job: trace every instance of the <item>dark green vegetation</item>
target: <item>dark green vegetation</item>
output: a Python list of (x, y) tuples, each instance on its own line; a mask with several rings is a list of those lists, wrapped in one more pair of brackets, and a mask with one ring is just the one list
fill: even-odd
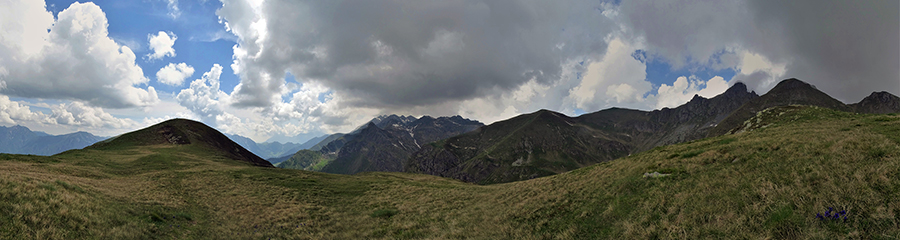
[[(518, 182), (483, 186), (427, 175), (400, 173), (368, 173), (340, 175), (285, 169), (256, 167), (208, 147), (227, 144), (204, 143), (190, 136), (188, 145), (175, 138), (161, 142), (151, 134), (123, 135), (107, 144), (48, 157), (0, 154), (0, 238), (74, 239), (93, 238), (223, 239), (244, 238), (306, 239), (435, 238), (513, 239), (600, 239), (611, 238), (644, 239), (664, 238), (673, 239), (891, 239), (900, 236), (900, 178), (900, 116), (855, 114), (822, 108), (793, 106), (771, 109), (751, 120), (750, 131), (666, 146), (558, 175)], [(814, 217), (828, 207), (848, 211), (848, 222), (821, 221)], [(648, 172), (672, 174), (664, 177), (642, 178)]]
[(317, 151), (321, 150), (322, 148), (334, 141), (343, 137), (344, 137), (345, 134), (340, 133), (336, 133), (336, 134), (329, 135), (324, 139), (309, 148), (310, 150)]
[(306, 149), (300, 144), (287, 142), (289, 143), (272, 142), (256, 143), (251, 139), (239, 135), (229, 134), (225, 134), (229, 139), (240, 145), (249, 151), (262, 158), (265, 159), (275, 158), (290, 155), (302, 149)]
[(290, 169), (295, 169), (313, 171), (321, 171), (323, 167), (333, 160), (333, 159), (326, 157), (329, 155), (324, 155), (316, 151), (308, 150), (301, 150), (296, 153), (290, 156), (286, 159), (276, 164), (276, 167)]
[(98, 137), (86, 132), (78, 132), (61, 135), (52, 135), (42, 132), (35, 132), (23, 126), (4, 127), (0, 125), (0, 153), (24, 154), (43, 155), (47, 156), (63, 152), (72, 149), (79, 149), (105, 139), (104, 137)]

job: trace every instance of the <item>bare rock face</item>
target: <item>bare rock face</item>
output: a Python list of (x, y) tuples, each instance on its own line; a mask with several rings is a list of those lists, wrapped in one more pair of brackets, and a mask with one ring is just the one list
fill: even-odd
[(855, 112), (860, 113), (879, 114), (896, 113), (900, 112), (900, 98), (892, 94), (885, 91), (880, 92), (874, 92), (859, 102), (851, 105), (850, 106)]
[(366, 125), (349, 134), (334, 140), (321, 148), (320, 153), (335, 158), (322, 169), (323, 172), (349, 174), (361, 172), (379, 171), (398, 172), (403, 171), (406, 162), (412, 154), (420, 150), (424, 144), (468, 132), (484, 125), (479, 122), (466, 119), (459, 116), (434, 118), (429, 116), (424, 116), (418, 119), (410, 116), (401, 116), (392, 115), (375, 118)]
[(181, 135), (173, 126), (162, 126), (157, 132), (158, 134), (163, 136), (168, 143), (173, 144), (179, 145), (190, 144), (190, 140), (185, 136)]

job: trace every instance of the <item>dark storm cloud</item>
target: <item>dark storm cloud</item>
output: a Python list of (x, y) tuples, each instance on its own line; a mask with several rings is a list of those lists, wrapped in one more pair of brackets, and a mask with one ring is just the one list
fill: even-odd
[(267, 106), (274, 95), (280, 94), (285, 69), (297, 76), (301, 82), (314, 80), (354, 98), (350, 103), (355, 106), (384, 107), (422, 106), (453, 100), (464, 100), (513, 89), (532, 79), (545, 84), (558, 80), (562, 70), (560, 64), (575, 55), (598, 55), (606, 48), (604, 38), (614, 25), (602, 13), (601, 2), (510, 1), (267, 1), (260, 7), (258, 17), (266, 20), (265, 38), (252, 35), (253, 17), (232, 13), (227, 0), (219, 13), (243, 40), (240, 47), (248, 52), (247, 56), (235, 55), (242, 74), (242, 86), (236, 94), (237, 104), (245, 106)]
[[(650, 52), (671, 62), (676, 66), (693, 63), (701, 65), (717, 61), (715, 53), (737, 49), (744, 49), (764, 56), (774, 63), (786, 64), (787, 72), (780, 78), (797, 78), (814, 84), (827, 93), (840, 100), (855, 103), (873, 91), (889, 91), (895, 94), (900, 93), (900, 21), (898, 1), (826, 1), (812, 0), (790, 1), (773, 0), (761, 1), (705, 1), (657, 0), (651, 1), (624, 1), (621, 10), (625, 24), (639, 34), (644, 36)], [(759, 86), (755, 89), (765, 91), (772, 87), (772, 81), (759, 74), (750, 74), (754, 76), (737, 76), (735, 80), (749, 81), (748, 86)]]
[(751, 1), (750, 5), (757, 21), (758, 27), (772, 29), (781, 36), (771, 36), (782, 41), (788, 51), (780, 54), (776, 52), (766, 53), (786, 59), (794, 59), (788, 66), (786, 77), (795, 77), (817, 85), (822, 90), (836, 98), (848, 103), (856, 102), (874, 91), (887, 91), (900, 95), (900, 1), (821, 1), (815, 0), (793, 1), (771, 1)]

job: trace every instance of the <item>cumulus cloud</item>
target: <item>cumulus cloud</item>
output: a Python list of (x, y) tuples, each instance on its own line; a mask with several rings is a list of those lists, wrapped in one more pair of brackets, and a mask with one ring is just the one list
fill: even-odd
[(130, 119), (123, 119), (117, 118), (106, 112), (101, 108), (88, 106), (80, 102), (73, 102), (69, 103), (51, 106), (51, 113), (48, 117), (50, 122), (56, 124), (97, 128), (108, 128), (119, 129), (130, 128), (139, 124), (135, 121)]
[(32, 112), (29, 106), (16, 101), (11, 101), (8, 96), (0, 95), (0, 124), (7, 125), (13, 125), (18, 124), (23, 121), (39, 121), (43, 116), (38, 113)]
[(47, 108), (50, 113), (45, 113), (31, 108), (27, 102), (11, 100), (7, 95), (0, 95), (0, 125), (23, 125), (35, 129), (50, 130), (61, 134), (76, 131), (88, 131), (103, 136), (120, 134), (126, 131), (131, 131), (164, 121), (169, 118), (145, 118), (139, 121), (128, 118), (115, 117), (100, 107), (93, 107), (81, 102), (75, 101), (51, 105), (39, 104), (40, 108)]
[(166, 56), (175, 58), (176, 54), (173, 46), (178, 37), (174, 33), (170, 32), (159, 31), (156, 35), (148, 34), (149, 48), (150, 46), (151, 53), (147, 54), (146, 57), (151, 60), (157, 59), (161, 59)]
[(169, 85), (175, 86), (179, 86), (183, 83), (185, 79), (191, 76), (194, 72), (194, 68), (189, 65), (185, 63), (170, 63), (159, 70), (156, 74), (157, 80), (162, 83)]
[(182, 90), (177, 94), (176, 99), (178, 103), (199, 116), (206, 122), (211, 123), (219, 115), (224, 113), (223, 107), (230, 97), (220, 89), (220, 83), (219, 79), (222, 73), (222, 68), (219, 64), (214, 64), (209, 71), (203, 74), (202, 77), (191, 82), (190, 87)]
[(679, 106), (691, 100), (696, 95), (706, 98), (711, 98), (724, 92), (729, 88), (729, 83), (719, 76), (716, 76), (706, 81), (704, 81), (694, 76), (687, 77), (682, 76), (677, 78), (675, 82), (671, 85), (663, 84), (657, 89), (656, 98), (656, 103), (655, 108), (660, 109), (665, 107), (672, 108)]
[(625, 107), (625, 105), (637, 106), (643, 100), (643, 94), (652, 89), (652, 85), (646, 79), (646, 65), (632, 55), (639, 47), (625, 42), (620, 39), (616, 38), (610, 41), (605, 55), (598, 61), (590, 63), (579, 85), (571, 90), (570, 97), (574, 99), (577, 107), (589, 112), (596, 111), (613, 106)]
[(143, 74), (142, 69), (135, 64), (135, 54), (126, 46), (121, 46), (108, 37), (107, 20), (101, 9), (93, 3), (75, 3), (59, 13), (55, 22), (52, 14), (46, 11), (43, 1), (5, 1), (0, 18), (0, 59), (0, 81), (5, 82), (5, 88), (0, 89), (0, 93), (11, 96), (30, 98), (65, 99), (84, 101), (92, 105), (113, 108), (119, 108), (150, 105), (159, 101), (154, 87), (138, 88), (149, 81)]

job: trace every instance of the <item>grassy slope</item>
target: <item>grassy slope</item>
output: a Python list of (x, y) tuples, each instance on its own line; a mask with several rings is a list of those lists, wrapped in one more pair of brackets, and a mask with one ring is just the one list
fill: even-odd
[[(283, 169), (256, 168), (213, 157), (189, 146), (162, 147), (156, 146), (111, 151), (83, 150), (50, 157), (0, 155), (0, 213), (0, 220), (0, 238), (19, 237), (49, 239), (94, 238), (288, 238), (314, 239), (385, 238), (473, 238), (483, 239), (578, 238), (708, 238), (885, 238), (900, 236), (900, 137), (900, 116), (860, 115), (815, 108), (787, 108), (761, 121), (762, 129), (659, 148), (647, 152), (558, 175), (514, 183), (480, 186), (431, 176), (399, 173), (368, 173), (349, 176)], [(850, 210), (848, 223), (818, 221), (813, 217), (827, 207)], [(666, 178), (643, 179), (641, 174), (655, 171), (674, 174)]]
[(299, 151), (282, 162), (276, 164), (276, 167), (290, 169), (294, 169), (314, 171), (319, 171), (333, 159), (329, 158), (322, 154), (317, 151), (308, 150), (304, 149)]

